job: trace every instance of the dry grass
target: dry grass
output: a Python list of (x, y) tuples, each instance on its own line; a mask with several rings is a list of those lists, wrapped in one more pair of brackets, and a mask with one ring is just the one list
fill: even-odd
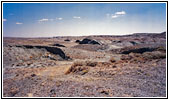
[(93, 67), (97, 66), (97, 62), (87, 61), (85, 62), (86, 66), (90, 66)]
[(101, 67), (105, 67), (103, 68), (111, 67), (112, 63), (108, 62), (98, 62), (98, 65), (96, 66)]
[(83, 75), (87, 73), (89, 70), (90, 69), (86, 66), (72, 66), (64, 73), (66, 74), (75, 73)]
[(64, 73), (66, 74), (73, 73), (77, 73), (82, 74), (82, 75), (87, 73), (89, 71), (89, 67), (93, 67), (97, 66), (97, 62), (87, 61), (76, 61), (76, 63), (75, 61), (69, 69), (68, 67), (68, 70)]
[(159, 47), (155, 50), (160, 51), (164, 51), (165, 53), (166, 49), (166, 48), (162, 46)]
[(97, 64), (97, 62), (89, 61), (77, 61), (73, 63), (72, 66), (72, 67), (81, 66), (86, 66), (95, 67)]

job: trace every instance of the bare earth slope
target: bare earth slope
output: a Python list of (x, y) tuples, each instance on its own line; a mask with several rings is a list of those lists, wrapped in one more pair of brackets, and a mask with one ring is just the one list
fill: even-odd
[[(166, 41), (165, 32), (160, 34), (137, 34), (122, 36), (103, 36), (69, 37), (41, 38), (3, 38), (3, 96), (6, 97), (165, 97), (166, 95)], [(82, 39), (86, 39), (83, 45), (84, 40)], [(79, 40), (78, 42), (75, 40)]]

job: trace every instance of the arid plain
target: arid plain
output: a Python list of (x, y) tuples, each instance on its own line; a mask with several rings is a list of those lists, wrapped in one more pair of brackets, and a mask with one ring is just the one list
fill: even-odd
[(130, 35), (116, 36), (107, 35), (91, 36), (69, 36), (46, 38), (14, 38), (4, 37), (3, 40), (3, 96), (6, 97), (165, 97), (166, 95), (166, 31), (161, 33), (139, 33)]

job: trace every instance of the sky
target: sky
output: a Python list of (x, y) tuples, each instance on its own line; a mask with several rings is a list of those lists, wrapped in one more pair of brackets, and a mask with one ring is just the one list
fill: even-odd
[(74, 36), (95, 35), (122, 35), (134, 33), (158, 33), (166, 31), (166, 3), (3, 3), (3, 36), (6, 37), (42, 37), (65, 36)]

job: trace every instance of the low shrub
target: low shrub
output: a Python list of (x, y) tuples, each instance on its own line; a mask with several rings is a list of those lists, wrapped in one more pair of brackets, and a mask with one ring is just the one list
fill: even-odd
[(89, 67), (85, 66), (72, 66), (69, 68), (68, 69), (65, 73), (66, 74), (74, 73), (82, 75), (86, 74), (89, 70)]
[(69, 69), (68, 67), (68, 70), (64, 73), (66, 74), (73, 73), (77, 73), (82, 75), (86, 74), (89, 70), (89, 67), (95, 67), (97, 64), (97, 62), (87, 61), (76, 61), (76, 63), (75, 61)]

